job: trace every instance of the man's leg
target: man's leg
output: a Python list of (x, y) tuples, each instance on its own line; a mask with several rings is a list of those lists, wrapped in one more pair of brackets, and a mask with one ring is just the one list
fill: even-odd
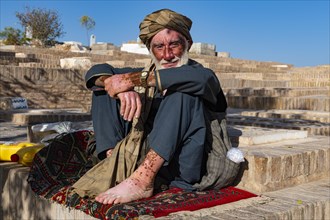
[(163, 164), (165, 160), (152, 150), (150, 150), (147, 154), (142, 164), (135, 170), (131, 176), (116, 186), (111, 188), (108, 190), (98, 195), (95, 199), (99, 202), (105, 204), (112, 204), (125, 203), (136, 200), (152, 196), (153, 192), (154, 178), (155, 180), (156, 175)]
[(200, 98), (186, 94), (176, 92), (178, 93), (167, 94), (160, 105), (154, 121), (152, 130), (147, 137), (151, 148), (159, 155), (164, 158), (165, 162), (159, 173), (161, 178), (169, 180), (171, 182), (171, 186), (179, 187), (188, 190), (194, 190), (193, 185), (198, 182), (199, 182), (205, 171), (205, 164), (204, 146), (206, 134), (206, 130), (204, 114), (204, 105)]
[(92, 116), (93, 124), (96, 140), (96, 151), (100, 160), (106, 158), (106, 153), (110, 148), (114, 148), (118, 142), (124, 138), (128, 133), (131, 127), (131, 123), (126, 121), (120, 116), (119, 111), (119, 104), (118, 100), (112, 98), (104, 91), (94, 91), (93, 95), (92, 106)]
[[(149, 137), (151, 149), (147, 154), (142, 164), (135, 170), (131, 176), (116, 186), (98, 195), (95, 199), (99, 202), (105, 204), (111, 204), (124, 203), (139, 199), (146, 198), (152, 196), (155, 178), (158, 172), (164, 163), (166, 158), (167, 163), (175, 156), (179, 167), (173, 172), (182, 172), (182, 175), (178, 174), (178, 182), (189, 185), (193, 184), (201, 179), (201, 168), (202, 164), (205, 135), (205, 126), (202, 103), (199, 98), (180, 93), (175, 93), (166, 97), (161, 103), (155, 119), (155, 126), (150, 134), (151, 138)], [(180, 147), (183, 143), (184, 147)]]

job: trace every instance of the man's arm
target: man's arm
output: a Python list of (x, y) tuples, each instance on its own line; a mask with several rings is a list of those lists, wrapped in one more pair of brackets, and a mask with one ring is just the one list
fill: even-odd
[(116, 74), (122, 74), (132, 72), (137, 72), (142, 71), (143, 68), (132, 68), (128, 67), (124, 68), (115, 68), (112, 66), (108, 64), (104, 63), (105, 64), (98, 64), (93, 66), (89, 69), (85, 75), (85, 77), (86, 87), (94, 91), (97, 90), (103, 90), (104, 88), (104, 80), (109, 77)]
[[(188, 64), (180, 67), (164, 69), (150, 73), (147, 82), (148, 86), (156, 86), (161, 91), (166, 89), (185, 93), (201, 97), (205, 100), (208, 107), (217, 111), (224, 111), (227, 107), (226, 99), (225, 98), (218, 79), (212, 70), (205, 68), (200, 64), (192, 60), (190, 60)], [(121, 68), (123, 69), (114, 68), (107, 64), (102, 64), (106, 66), (101, 73), (100, 68), (96, 68), (92, 71), (88, 72), (94, 72), (94, 75), (88, 73), (85, 75), (90, 77), (86, 84), (90, 88), (94, 86), (95, 90), (104, 88), (102, 87), (105, 81), (105, 91), (106, 90), (111, 97), (117, 97), (118, 94), (123, 92), (130, 91), (136, 86), (142, 86), (141, 75), (142, 68)], [(97, 77), (101, 83), (96, 82)], [(99, 78), (100, 76), (104, 77)]]
[(217, 77), (214, 72), (210, 69), (205, 68), (201, 65), (194, 61), (190, 60), (190, 64), (175, 68), (164, 69), (156, 71), (155, 78), (157, 88), (161, 91), (166, 90), (176, 91), (202, 97), (205, 100), (211, 104), (216, 104), (218, 95), (221, 90), (220, 83)]

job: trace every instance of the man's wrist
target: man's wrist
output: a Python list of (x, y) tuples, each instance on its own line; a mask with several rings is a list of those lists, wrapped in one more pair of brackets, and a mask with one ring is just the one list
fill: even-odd
[(141, 79), (141, 78), (143, 71), (141, 72), (136, 72), (130, 73), (130, 80), (134, 86), (150, 87), (154, 87), (155, 85), (155, 78), (153, 72), (149, 72), (144, 85)]
[(108, 78), (109, 77), (111, 76), (106, 75), (108, 76), (102, 75), (104, 76), (100, 76), (97, 78), (96, 79), (94, 83), (96, 86), (104, 87), (104, 80)]

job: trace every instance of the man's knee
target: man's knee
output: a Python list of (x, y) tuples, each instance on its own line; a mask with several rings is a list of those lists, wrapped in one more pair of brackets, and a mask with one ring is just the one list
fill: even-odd
[(195, 96), (190, 95), (185, 93), (177, 92), (173, 92), (166, 94), (166, 95), (164, 99), (165, 100), (171, 104), (177, 103), (178, 104), (182, 103), (183, 104), (187, 104), (191, 102), (196, 103), (194, 102), (199, 101), (199, 98)]

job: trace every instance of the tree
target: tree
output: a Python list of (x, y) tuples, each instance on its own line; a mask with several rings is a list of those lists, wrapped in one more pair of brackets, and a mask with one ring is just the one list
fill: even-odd
[(26, 39), (23, 34), (21, 30), (13, 28), (14, 27), (5, 27), (5, 29), (4, 30), (0, 32), (0, 38), (5, 40), (2, 42), (7, 45), (20, 45), (25, 43)]
[(60, 20), (58, 13), (56, 11), (37, 8), (32, 10), (28, 7), (26, 7), (24, 13), (16, 12), (16, 16), (20, 21), (21, 25), (25, 28), (30, 27), (32, 31), (32, 39), (36, 39), (40, 41), (44, 45), (48, 44), (53, 45), (56, 38), (63, 36), (66, 32), (63, 32), (63, 26)]
[(81, 17), (80, 20), (81, 25), (86, 28), (87, 42), (88, 44), (89, 40), (89, 34), (88, 32), (94, 28), (96, 23), (95, 22), (91, 17), (85, 15)]

